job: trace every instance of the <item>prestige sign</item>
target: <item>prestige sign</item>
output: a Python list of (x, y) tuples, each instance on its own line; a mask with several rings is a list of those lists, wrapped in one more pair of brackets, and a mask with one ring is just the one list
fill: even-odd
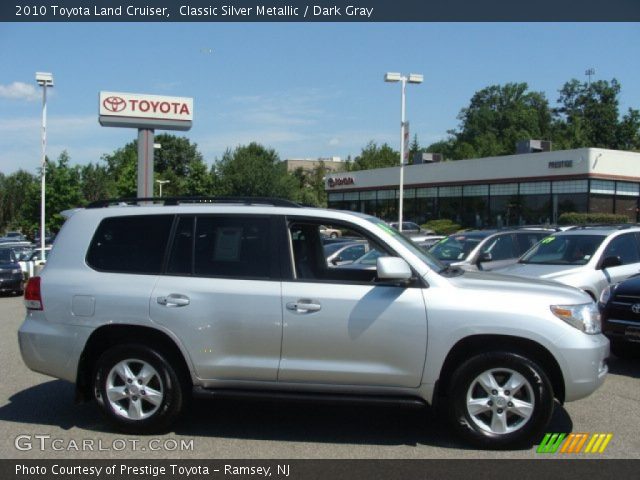
[(193, 99), (185, 97), (170, 97), (146, 94), (138, 94), (103, 91), (99, 96), (99, 121), (102, 126), (106, 126), (174, 130), (188, 130), (192, 127), (193, 113)]

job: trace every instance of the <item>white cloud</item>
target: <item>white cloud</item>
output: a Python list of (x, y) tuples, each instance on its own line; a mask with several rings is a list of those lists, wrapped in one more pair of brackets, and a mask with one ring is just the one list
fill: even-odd
[(8, 85), (0, 85), (0, 98), (4, 98), (16, 100), (23, 100), (32, 101), (40, 99), (40, 94), (34, 85), (16, 81)]

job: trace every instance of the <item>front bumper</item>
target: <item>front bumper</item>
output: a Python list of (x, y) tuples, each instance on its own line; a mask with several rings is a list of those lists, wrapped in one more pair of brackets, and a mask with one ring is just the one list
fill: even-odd
[(584, 334), (579, 345), (574, 344), (569, 347), (561, 348), (560, 354), (565, 383), (565, 401), (574, 401), (588, 396), (603, 384), (608, 372), (607, 360), (609, 356), (609, 341), (603, 334), (591, 335)]
[(32, 370), (46, 375), (70, 381), (75, 383), (80, 355), (85, 344), (93, 329), (79, 326), (50, 322), (46, 320), (43, 313), (38, 311), (29, 311), (18, 333), (19, 346), (24, 363)]
[(13, 291), (19, 291), (23, 290), (23, 277), (22, 272), (10, 278), (0, 278), (0, 292)]

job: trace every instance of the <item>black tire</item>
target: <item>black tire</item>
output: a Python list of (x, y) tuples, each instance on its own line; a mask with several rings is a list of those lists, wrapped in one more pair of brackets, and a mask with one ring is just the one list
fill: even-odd
[[(531, 446), (537, 440), (549, 423), (554, 408), (554, 396), (551, 384), (543, 369), (533, 361), (523, 356), (510, 352), (491, 352), (475, 356), (461, 364), (452, 375), (446, 401), (449, 407), (449, 418), (456, 431), (464, 440), (477, 447), (485, 449), (513, 449)], [(467, 394), (477, 401), (484, 402), (485, 390), (478, 381), (480, 375), (489, 371), (500, 387), (497, 395), (493, 396), (487, 391), (486, 407), (489, 411), (471, 415), (467, 406)], [(517, 377), (512, 372), (520, 374), (527, 382), (513, 393), (505, 388), (509, 379)], [(517, 399), (533, 406), (533, 410), (527, 418), (512, 410)], [(505, 432), (496, 434), (491, 423), (499, 411), (499, 418), (504, 418)]]
[(333, 231), (330, 235), (330, 238), (337, 238), (338, 236), (338, 234), (334, 232)]
[(617, 341), (612, 341), (610, 344), (610, 350), (616, 357), (627, 360), (636, 359), (640, 358), (640, 343), (625, 342)]
[[(184, 380), (182, 383), (179, 375), (180, 371), (175, 368), (163, 352), (141, 344), (124, 344), (114, 346), (103, 353), (98, 360), (94, 372), (94, 395), (101, 410), (115, 427), (119, 430), (127, 433), (140, 434), (148, 434), (166, 431), (171, 424), (177, 419), (187, 399), (187, 394)], [(134, 374), (133, 382), (127, 385), (113, 369), (117, 365), (124, 361), (128, 362), (131, 372), (135, 374), (141, 372), (136, 370), (137, 365), (141, 366), (145, 363), (153, 368), (156, 373), (148, 385), (149, 389), (162, 392), (162, 399), (156, 406), (141, 396), (146, 393), (144, 389), (146, 384), (137, 384)], [(136, 388), (136, 396), (125, 398), (118, 402), (110, 401), (107, 392), (108, 385), (113, 384), (122, 381), (122, 387)], [(132, 400), (140, 403), (143, 417), (136, 419), (126, 417), (125, 410), (129, 410)]]

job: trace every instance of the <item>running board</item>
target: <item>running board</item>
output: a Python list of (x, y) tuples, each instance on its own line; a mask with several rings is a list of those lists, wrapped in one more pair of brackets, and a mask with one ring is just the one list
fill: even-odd
[(194, 387), (193, 391), (194, 397), (198, 398), (219, 399), (253, 399), (271, 401), (309, 402), (331, 404), (363, 404), (385, 406), (399, 406), (413, 408), (422, 408), (427, 405), (425, 401), (417, 397), (405, 396), (361, 395), (335, 394), (277, 391), (252, 390), (238, 389), (208, 389), (201, 387)]

